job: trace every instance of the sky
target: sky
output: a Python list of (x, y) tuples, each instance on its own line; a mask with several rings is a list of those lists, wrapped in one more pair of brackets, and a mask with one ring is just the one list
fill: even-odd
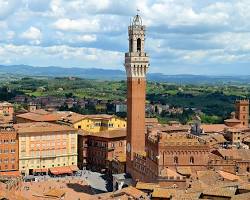
[(194, 74), (217, 75), (250, 75), (250, 0), (244, 0), (0, 0), (0, 64), (7, 65), (14, 65), (23, 64), (42, 67), (51, 66), (114, 69), (124, 69), (124, 53), (128, 51), (128, 42), (127, 27), (132, 17), (137, 14), (137, 8), (147, 28), (146, 39), (146, 51), (150, 56), (150, 72), (169, 74)]

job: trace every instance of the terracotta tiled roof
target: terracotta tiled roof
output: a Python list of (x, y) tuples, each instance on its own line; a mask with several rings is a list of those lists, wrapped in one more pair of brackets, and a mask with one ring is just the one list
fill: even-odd
[(163, 199), (169, 198), (169, 199), (174, 196), (175, 196), (178, 191), (174, 189), (157, 188), (155, 188), (152, 194), (152, 198), (165, 198)]
[(145, 122), (146, 124), (149, 123), (158, 123), (158, 119), (156, 118), (145, 118)]
[(191, 175), (192, 173), (192, 171), (190, 167), (178, 167), (176, 168), (178, 173), (182, 175)]
[(210, 145), (219, 144), (221, 144), (227, 142), (227, 141), (222, 134), (218, 133), (212, 133), (208, 135), (204, 135), (204, 137), (202, 134), (201, 138), (205, 139)]
[(43, 194), (45, 195), (45, 196), (53, 198), (61, 198), (65, 195), (65, 191), (64, 190), (54, 189), (49, 191)]
[(246, 193), (245, 193), (232, 196), (231, 200), (249, 200), (250, 198), (250, 192)]
[[(184, 193), (180, 191), (179, 190), (176, 194), (171, 200), (197, 200), (201, 198), (199, 198), (201, 194), (200, 192), (188, 193)], [(206, 200), (205, 198), (204, 200)]]
[(237, 160), (250, 160), (250, 150), (248, 149), (220, 149), (218, 150), (217, 150), (224, 158)]
[(188, 125), (183, 125), (173, 126), (167, 125), (163, 125), (160, 130), (164, 132), (178, 131), (182, 131), (186, 132), (186, 131), (190, 130), (190, 126)]
[(75, 123), (80, 121), (81, 120), (86, 118), (85, 115), (83, 115), (73, 112), (65, 111), (61, 111), (63, 112), (57, 112), (61, 115), (60, 120), (61, 121), (65, 121), (67, 124), (67, 122), (70, 123)]
[(38, 122), (47, 122), (56, 121), (60, 119), (61, 119), (62, 115), (61, 117), (60, 113), (48, 113), (46, 110), (45, 113), (41, 114), (42, 113), (30, 112), (18, 115), (16, 116), (19, 118), (27, 119), (31, 121)]
[(218, 171), (219, 175), (223, 177), (224, 179), (232, 181), (239, 181), (240, 180), (239, 176), (234, 175), (234, 174), (223, 171)]
[(241, 123), (241, 121), (235, 118), (230, 118), (232, 119), (228, 119), (224, 120), (224, 122), (235, 123)]
[(202, 130), (206, 133), (221, 132), (223, 132), (225, 128), (226, 128), (228, 127), (224, 124), (202, 124), (201, 126)]
[(203, 171), (199, 171), (195, 172), (197, 173), (197, 176), (198, 180), (199, 180), (208, 185), (212, 185), (217, 182), (220, 178), (220, 175), (214, 171), (210, 170), (207, 170)]
[(62, 166), (60, 167), (55, 167), (49, 168), (49, 170), (52, 174), (56, 175), (67, 174), (72, 174), (73, 172), (70, 167), (66, 166)]
[(180, 177), (184, 177), (178, 173), (174, 170), (167, 168), (163, 168), (165, 169), (161, 170), (161, 176), (164, 177), (175, 177), (173, 178)]
[(65, 125), (56, 124), (45, 122), (33, 122), (31, 123), (23, 123), (15, 124), (14, 127), (17, 131), (19, 134), (28, 133), (33, 133), (50, 132), (67, 131), (77, 131), (73, 128)]
[(217, 188), (213, 187), (213, 188), (206, 190), (203, 192), (202, 191), (203, 195), (210, 196), (225, 197), (231, 197), (235, 195), (236, 194), (236, 190), (238, 189), (234, 188)]
[(112, 196), (116, 197), (118, 194), (118, 196), (123, 194), (127, 194), (126, 195), (134, 197), (136, 199), (140, 199), (142, 197), (146, 197), (146, 194), (143, 192), (135, 188), (135, 187), (130, 186), (125, 188), (124, 188), (113, 193), (115, 194)]
[(113, 115), (102, 114), (98, 114), (96, 115), (84, 115), (85, 118), (94, 119), (111, 119), (113, 117), (117, 117)]
[(152, 190), (152, 192), (155, 188), (160, 187), (158, 184), (152, 183), (138, 182), (137, 181), (136, 188), (136, 189), (143, 190)]

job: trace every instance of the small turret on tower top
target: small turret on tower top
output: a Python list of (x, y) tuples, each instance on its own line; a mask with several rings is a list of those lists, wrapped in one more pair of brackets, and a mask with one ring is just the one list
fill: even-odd
[(139, 15), (138, 13), (133, 19), (132, 24), (132, 26), (142, 26), (142, 20), (140, 16)]

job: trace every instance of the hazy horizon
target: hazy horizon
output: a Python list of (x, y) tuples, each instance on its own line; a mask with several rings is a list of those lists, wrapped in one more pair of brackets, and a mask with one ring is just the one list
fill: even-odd
[[(22, 64), (16, 65), (1, 65), (0, 63), (0, 66), (10, 66), (8, 67), (17, 66), (27, 66), (36, 68), (53, 68), (72, 69), (70, 68), (77, 69), (93, 69), (110, 70), (115, 70), (122, 71), (126, 74), (125, 69), (104, 68), (96, 67), (87, 67), (73, 66), (69, 67), (57, 66), (34, 66)], [(170, 74), (166, 74), (162, 72), (151, 72), (149, 71), (150, 74), (160, 74), (172, 76), (184, 75), (205, 76), (230, 76), (234, 77), (241, 76), (250, 76), (250, 74), (200, 74), (188, 73)], [(0, 68), (0, 72), (1, 72), (1, 68)]]
[(139, 13), (142, 17), (143, 23), (147, 26), (146, 45), (146, 50), (150, 57), (150, 67), (149, 72), (170, 75), (188, 74), (201, 75), (250, 75), (250, 3), (246, 0), (235, 1), (231, 0), (206, 0), (202, 1), (186, 0), (134, 0), (105, 0), (101, 1), (93, 0), (73, 0), (69, 1), (63, 0), (2, 0), (0, 4), (1, 11), (0, 18), (0, 65), (25, 65), (45, 67), (51, 66), (68, 67), (96, 68), (124, 70), (124, 53), (128, 50), (127, 29), (131, 18), (136, 14), (136, 10), (140, 9)]

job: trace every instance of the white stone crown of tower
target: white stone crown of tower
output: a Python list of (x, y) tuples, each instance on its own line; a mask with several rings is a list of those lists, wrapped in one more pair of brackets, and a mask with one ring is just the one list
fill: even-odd
[(140, 16), (137, 14), (133, 19), (132, 23), (131, 24), (128, 28), (129, 42), (129, 52), (125, 54), (125, 67), (127, 75), (127, 77), (133, 77), (137, 78), (142, 77), (143, 79), (146, 75), (149, 65), (149, 60), (148, 56), (144, 50), (145, 39), (145, 35), (146, 27), (142, 24), (142, 20)]

